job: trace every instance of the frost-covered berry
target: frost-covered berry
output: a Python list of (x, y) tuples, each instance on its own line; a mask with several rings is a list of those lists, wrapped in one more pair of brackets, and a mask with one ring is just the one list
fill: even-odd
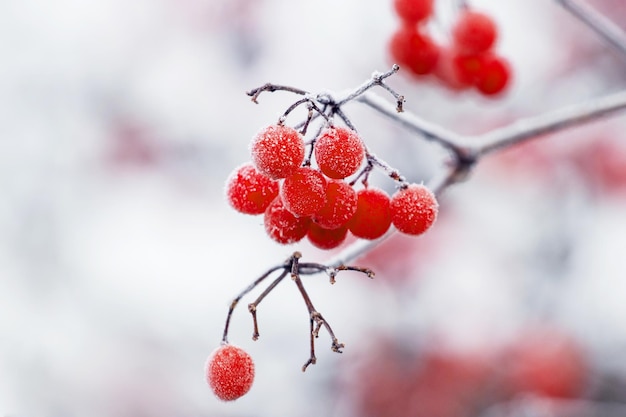
[(263, 213), (272, 201), (278, 195), (279, 189), (279, 183), (260, 173), (256, 169), (251, 163), (246, 163), (233, 171), (227, 180), (226, 185), (226, 194), (227, 200), (232, 207), (241, 213), (255, 215)]
[(425, 186), (421, 184), (411, 184), (406, 188), (400, 189), (392, 196), (390, 204), (391, 214), (391, 219), (394, 226), (401, 232), (412, 235), (418, 235), (423, 233), (430, 228), (437, 218), (438, 210), (438, 203), (433, 193)]
[(409, 24), (415, 24), (428, 18), (432, 14), (433, 8), (433, 0), (394, 0), (393, 4), (396, 12), (399, 17)]
[(306, 236), (311, 221), (310, 217), (295, 217), (284, 205), (282, 200), (279, 195), (268, 207), (264, 214), (264, 225), (267, 235), (273, 240), (281, 244), (291, 244), (299, 241)]
[(305, 154), (305, 147), (303, 138), (301, 134), (293, 128), (286, 126), (285, 125), (271, 125), (260, 131), (253, 139), (250, 146), (252, 160), (256, 168), (265, 175), (273, 179), (279, 179), (284, 178), (292, 173), (302, 164)]
[(280, 196), (286, 208), (293, 214), (298, 217), (304, 217), (312, 215), (324, 207), (326, 203), (326, 196), (327, 182), (323, 175), (318, 171), (309, 167), (303, 167), (298, 169), (289, 176), (285, 178), (280, 188)]
[(362, 163), (365, 153), (363, 144), (358, 134), (353, 130), (343, 127), (329, 127), (320, 135), (315, 143), (314, 153), (317, 164), (322, 173), (330, 178), (337, 179), (343, 179), (355, 173)]
[(470, 53), (481, 53), (490, 49), (496, 41), (497, 35), (497, 28), (492, 18), (486, 14), (474, 11), (464, 11), (459, 16), (452, 30), (452, 36), (455, 46), (461, 50)]
[(224, 344), (213, 351), (208, 357), (205, 368), (206, 381), (216, 396), (223, 401), (230, 401), (235, 400), (246, 394), (250, 389), (253, 383), (255, 372), (255, 368), (254, 363), (250, 355), (242, 349), (230, 344)]
[(307, 238), (311, 244), (320, 249), (327, 250), (335, 248), (342, 244), (346, 240), (348, 229), (347, 225), (333, 229), (326, 229), (321, 227), (315, 223), (312, 222), (309, 227)]
[(390, 203), (390, 198), (388, 194), (382, 190), (375, 187), (371, 187), (362, 189), (357, 192), (357, 210), (348, 223), (349, 229), (354, 236), (365, 239), (375, 239), (382, 236), (389, 228), (391, 224)]
[(355, 213), (357, 206), (357, 198), (356, 191), (350, 185), (343, 181), (339, 180), (332, 180), (328, 182), (326, 193), (327, 200), (324, 207), (313, 215), (312, 220), (321, 227), (327, 229), (336, 229), (346, 224)]

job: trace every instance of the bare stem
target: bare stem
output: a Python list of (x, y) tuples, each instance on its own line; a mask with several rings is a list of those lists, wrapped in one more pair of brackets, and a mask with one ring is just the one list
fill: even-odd
[(259, 332), (258, 327), (257, 318), (256, 314), (257, 308), (260, 303), (287, 275), (287, 271), (285, 270), (259, 295), (259, 296), (256, 300), (248, 305), (248, 309), (252, 316), (253, 320), (253, 334), (252, 339), (257, 340), (259, 336)]
[(280, 265), (275, 267), (271, 268), (265, 273), (255, 280), (247, 287), (234, 298), (230, 304), (223, 333), (222, 340), (223, 343), (228, 343), (228, 339), (227, 339), (229, 327), (233, 312), (235, 308), (241, 299), (247, 294), (255, 288), (264, 280), (274, 272), (285, 267), (284, 265)]
[(266, 92), (285, 91), (301, 95), (307, 95), (308, 93), (307, 91), (300, 89), (288, 86), (278, 85), (270, 83), (267, 83), (262, 86), (251, 90), (245, 93), (252, 98), (251, 99), (254, 103), (258, 103), (257, 99), (262, 92)]
[(273, 273), (282, 270), (280, 274), (252, 303), (248, 304), (248, 311), (252, 314), (253, 326), (253, 340), (258, 340), (259, 334), (257, 315), (257, 307), (266, 296), (289, 274), (297, 286), (309, 313), (310, 329), (310, 356), (303, 367), (303, 371), (310, 365), (316, 362), (314, 341), (319, 335), (319, 330), (324, 327), (332, 339), (331, 350), (340, 353), (344, 345), (338, 341), (330, 325), (315, 308), (301, 280), (301, 275), (312, 275), (325, 271), (330, 277), (331, 283), (335, 283), (335, 276), (341, 271), (354, 271), (364, 274), (371, 279), (375, 273), (368, 268), (347, 265), (343, 264), (331, 266), (318, 263), (300, 263), (301, 253), (296, 251), (283, 263), (270, 269), (254, 281), (239, 294), (231, 303), (228, 312), (221, 343), (228, 343), (228, 332), (233, 312), (240, 300)]
[(463, 145), (463, 138), (455, 133), (435, 124), (426, 121), (408, 112), (398, 113), (394, 107), (389, 102), (384, 100), (379, 96), (372, 93), (367, 93), (360, 96), (357, 100), (367, 105), (382, 114), (390, 118), (409, 130), (427, 139), (438, 143), (456, 153), (462, 154), (467, 151)]

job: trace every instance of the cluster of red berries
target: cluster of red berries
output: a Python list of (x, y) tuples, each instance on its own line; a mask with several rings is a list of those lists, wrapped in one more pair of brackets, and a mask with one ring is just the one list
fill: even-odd
[(437, 216), (438, 204), (432, 192), (421, 184), (404, 184), (391, 198), (384, 190), (374, 187), (368, 187), (357, 190), (345, 179), (357, 172), (366, 159), (365, 147), (359, 135), (353, 130), (346, 127), (328, 126), (317, 137), (311, 145), (317, 168), (312, 167), (310, 161), (305, 161), (306, 146), (302, 134), (295, 129), (279, 123), (265, 128), (254, 137), (251, 144), (252, 161), (237, 168), (227, 180), (226, 195), (231, 206), (241, 213), (254, 215), (263, 214), (266, 233), (275, 241), (282, 244), (291, 244), (301, 240), (306, 236), (313, 245), (322, 249), (332, 249), (343, 243), (349, 232), (356, 237), (366, 239), (375, 239), (382, 236), (392, 225), (405, 234), (418, 235), (426, 231), (434, 222)]
[(389, 47), (391, 58), (401, 66), (405, 67), (415, 76), (433, 75), (441, 82), (452, 89), (458, 90), (472, 87), (485, 96), (492, 96), (503, 92), (510, 83), (511, 77), (511, 68), (506, 59), (494, 52), (494, 48), (498, 35), (498, 29), (493, 19), (487, 14), (464, 8), (460, 11), (451, 30), (451, 45), (440, 45), (427, 32), (425, 24), (433, 13), (434, 0), (393, 0), (395, 11), (402, 23), (390, 40)]
[(236, 346), (229, 344), (223, 344), (212, 352), (207, 360), (205, 368), (205, 374), (206, 380), (212, 390), (217, 397), (224, 401), (233, 401), (246, 394), (250, 389), (254, 380), (255, 370), (254, 363), (250, 355), (242, 349)]

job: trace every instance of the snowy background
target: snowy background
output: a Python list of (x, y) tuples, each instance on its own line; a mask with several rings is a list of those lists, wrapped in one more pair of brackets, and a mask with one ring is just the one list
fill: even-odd
[[(257, 130), (275, 121), (293, 99), (286, 93), (266, 93), (255, 106), (244, 93), (269, 81), (314, 91), (342, 91), (363, 83), (373, 72), (391, 68), (385, 45), (397, 25), (390, 1), (166, 0), (62, 0), (50, 2), (10, 0), (0, 3), (0, 382), (0, 416), (82, 417), (129, 416), (351, 416), (358, 409), (340, 386), (356, 379), (350, 368), (382, 334), (427, 344), (431, 337), (453, 349), (483, 349), (504, 343), (529, 321), (550, 322), (572, 335), (585, 347), (594, 374), (626, 372), (626, 158), (625, 117), (619, 116), (544, 138), (483, 161), (469, 181), (447, 191), (442, 200), (442, 216), (431, 235), (416, 240), (397, 236), (359, 263), (377, 270), (374, 282), (347, 272), (331, 287), (324, 275), (304, 279), (313, 301), (346, 345), (344, 355), (332, 354), (326, 333), (318, 339), (318, 364), (301, 373), (300, 367), (308, 357), (308, 317), (300, 297), (289, 281), (277, 288), (259, 307), (260, 340), (251, 341), (252, 323), (244, 306), (235, 312), (229, 338), (254, 356), (258, 374), (251, 392), (234, 403), (220, 403), (204, 384), (204, 359), (219, 343), (230, 299), (268, 268), (283, 261), (297, 248), (307, 261), (322, 261), (328, 256), (304, 243), (286, 248), (273, 243), (263, 234), (262, 219), (234, 213), (223, 199), (223, 183), (233, 168), (249, 159), (248, 143)], [(516, 79), (506, 96), (492, 101), (469, 92), (453, 93), (438, 85), (398, 74), (388, 83), (407, 97), (406, 109), (459, 133), (480, 133), (515, 120), (624, 89), (626, 61), (567, 13), (551, 2), (482, 0), (471, 2), (494, 16), (502, 29), (497, 49), (512, 62)], [(426, 181), (441, 168), (444, 153), (355, 102), (345, 108), (371, 148), (413, 181)], [(442, 40), (454, 15), (453, 1), (438, 0), (439, 21), (431, 29)], [(619, 22), (626, 22), (625, 6), (609, 0), (594, 3)], [(614, 158), (612, 176), (604, 171), (606, 156)]]

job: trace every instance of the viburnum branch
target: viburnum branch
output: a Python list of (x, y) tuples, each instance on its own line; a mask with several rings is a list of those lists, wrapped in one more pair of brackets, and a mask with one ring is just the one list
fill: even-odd
[[(538, 136), (559, 131), (608, 116), (626, 108), (626, 92), (614, 94), (540, 115), (519, 120), (509, 125), (480, 135), (464, 136), (422, 119), (408, 112), (399, 113), (397, 106), (368, 91), (372, 86), (385, 84), (381, 82), (399, 69), (395, 65), (392, 70), (382, 74), (376, 74), (367, 82), (340, 100), (335, 100), (330, 93), (313, 96), (302, 90), (270, 84), (265, 85), (249, 92), (254, 101), (262, 91), (284, 90), (308, 96), (293, 105), (285, 114), (304, 102), (309, 102), (309, 115), (302, 126), (307, 126), (318, 117), (324, 116), (329, 124), (335, 114), (353, 129), (353, 125), (343, 112), (342, 105), (352, 100), (363, 103), (404, 127), (411, 132), (441, 146), (449, 151), (450, 158), (442, 171), (432, 177), (427, 186), (437, 197), (450, 186), (466, 179), (480, 159), (488, 154)], [(309, 313), (310, 337), (310, 355), (303, 367), (303, 372), (310, 365), (316, 363), (314, 340), (323, 326), (332, 338), (331, 350), (340, 353), (344, 345), (338, 341), (330, 325), (316, 309), (304, 287), (301, 276), (326, 272), (333, 284), (338, 271), (351, 270), (364, 273), (371, 278), (374, 273), (366, 268), (345, 266), (365, 254), (398, 231), (393, 226), (381, 237), (374, 240), (360, 240), (348, 246), (323, 265), (315, 263), (300, 263), (301, 253), (297, 251), (283, 264), (273, 268), (256, 280), (233, 300), (229, 309), (222, 342), (227, 342), (227, 334), (232, 312), (241, 298), (253, 289), (273, 272), (282, 269), (282, 273), (269, 286), (249, 307), (254, 323), (253, 339), (259, 337), (256, 316), (256, 307), (278, 284), (289, 272), (301, 295)], [(379, 168), (403, 186), (407, 181), (388, 164), (366, 151), (366, 165), (349, 185), (354, 185), (359, 179), (366, 185), (370, 172), (375, 168)], [(313, 147), (315, 138), (308, 143)], [(309, 152), (308, 163), (313, 155)]]
[(626, 34), (615, 24), (592, 7), (585, 3), (577, 0), (555, 0), (561, 6), (584, 23), (609, 44), (620, 52), (623, 59), (626, 59)]

